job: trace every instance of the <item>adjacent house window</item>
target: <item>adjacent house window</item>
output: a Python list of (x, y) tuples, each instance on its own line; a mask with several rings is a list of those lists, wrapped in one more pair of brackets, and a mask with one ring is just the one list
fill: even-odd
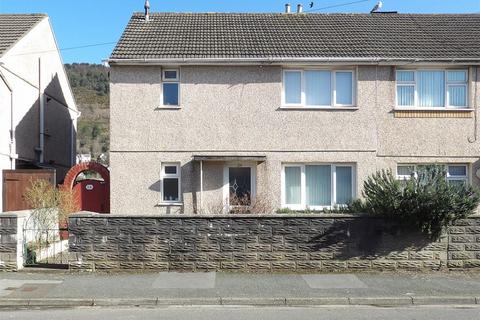
[(397, 99), (396, 103), (398, 107), (441, 108), (439, 107), (467, 108), (468, 92), (467, 88), (468, 74), (467, 70), (397, 70), (396, 75)]
[[(468, 183), (468, 166), (464, 164), (448, 164), (444, 166), (447, 171), (447, 176), (446, 178), (449, 183), (458, 184), (464, 184)], [(425, 166), (425, 164), (420, 165), (416, 164), (397, 164), (397, 179), (405, 180), (406, 179), (410, 179), (414, 173), (418, 170), (423, 166)]]
[(176, 203), (180, 202), (181, 187), (180, 178), (180, 163), (163, 163), (161, 170), (161, 192), (162, 202), (167, 203)]
[(354, 106), (354, 72), (350, 70), (326, 70), (306, 69), (304, 70), (283, 70), (283, 105), (286, 107), (311, 107)]
[(164, 69), (162, 75), (162, 98), (164, 106), (179, 106), (179, 69)]
[(467, 166), (465, 165), (448, 165), (447, 172), (447, 180), (449, 183), (458, 184), (467, 184), (468, 182)]
[(282, 206), (298, 210), (309, 208), (316, 209), (328, 208), (337, 205), (346, 205), (354, 198), (354, 169), (353, 165), (337, 164), (285, 164), (283, 170), (282, 185), (283, 195)]

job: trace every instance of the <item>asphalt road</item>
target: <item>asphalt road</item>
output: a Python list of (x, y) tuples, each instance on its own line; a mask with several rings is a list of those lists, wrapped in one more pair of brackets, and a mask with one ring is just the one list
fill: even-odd
[(56, 320), (62, 320), (67, 319), (71, 320), (84, 319), (94, 320), (109, 319), (119, 320), (134, 319), (159, 319), (166, 320), (170, 319), (207, 320), (221, 319), (236, 320), (259, 320), (263, 319), (268, 320), (316, 319), (341, 320), (351, 319), (380, 320), (411, 320), (415, 319), (428, 320), (449, 320), (453, 319), (470, 320), (480, 320), (480, 307), (431, 306), (427, 307), (391, 308), (367, 307), (346, 307), (312, 307), (308, 308), (292, 307), (265, 308), (253, 307), (179, 307), (157, 308), (82, 308), (72, 309), (20, 310), (12, 311), (4, 310), (0, 311), (0, 319), (33, 320), (43, 319)]

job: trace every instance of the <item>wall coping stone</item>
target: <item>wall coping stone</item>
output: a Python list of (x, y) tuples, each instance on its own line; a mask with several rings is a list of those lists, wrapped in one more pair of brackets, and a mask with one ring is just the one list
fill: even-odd
[[(148, 218), (183, 219), (190, 219), (194, 218), (198, 219), (227, 218), (225, 219), (238, 218), (283, 218), (360, 218), (383, 219), (386, 217), (372, 216), (364, 213), (354, 214), (321, 214), (317, 213), (313, 214), (300, 213), (298, 214), (290, 213), (286, 214), (282, 213), (266, 214), (161, 214), (157, 213), (147, 214), (112, 214), (98, 213), (86, 211), (82, 211), (69, 215), (69, 218), (97, 218), (101, 219), (106, 218)], [(466, 218), (480, 219), (480, 214), (475, 214)]]
[(19, 211), (12, 211), (0, 213), (0, 218), (18, 218), (27, 217), (31, 215), (32, 210), (23, 210)]
[(196, 219), (229, 218), (272, 218), (357, 218), (361, 217), (380, 218), (382, 217), (375, 217), (364, 214), (299, 214), (276, 214), (278, 213), (270, 214), (161, 214), (157, 213), (147, 214), (104, 214), (85, 211), (80, 212), (69, 215), (69, 218), (133, 218), (131, 219), (140, 218), (152, 218), (179, 219), (183, 218), (187, 219), (198, 218)]

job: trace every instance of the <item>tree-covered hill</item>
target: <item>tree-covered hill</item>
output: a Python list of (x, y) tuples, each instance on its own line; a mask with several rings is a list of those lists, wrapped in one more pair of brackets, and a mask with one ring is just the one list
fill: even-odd
[(109, 146), (109, 87), (108, 68), (101, 65), (82, 63), (65, 64), (66, 69), (79, 111), (81, 111), (81, 116), (78, 120), (77, 143), (77, 153), (90, 153), (93, 159), (97, 159), (102, 153), (108, 156)]

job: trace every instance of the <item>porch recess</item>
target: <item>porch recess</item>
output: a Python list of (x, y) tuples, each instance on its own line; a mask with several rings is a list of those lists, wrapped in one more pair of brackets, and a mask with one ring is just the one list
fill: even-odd
[(236, 155), (193, 155), (193, 161), (199, 162), (200, 166), (200, 208), (199, 212), (203, 212), (203, 161), (218, 162), (262, 162), (266, 161), (266, 155), (240, 155), (242, 156)]

